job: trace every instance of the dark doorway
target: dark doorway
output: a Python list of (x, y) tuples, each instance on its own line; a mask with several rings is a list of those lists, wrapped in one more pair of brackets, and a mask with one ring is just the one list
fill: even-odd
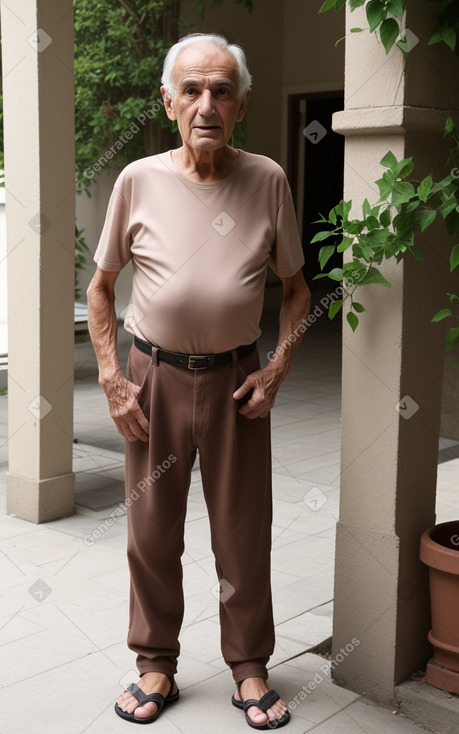
[[(319, 273), (318, 253), (322, 244), (332, 244), (332, 239), (322, 243), (309, 244), (317, 232), (327, 227), (312, 223), (322, 213), (326, 215), (343, 197), (344, 151), (344, 137), (334, 132), (331, 126), (333, 113), (344, 109), (344, 97), (342, 91), (334, 92), (289, 95), (288, 174), (297, 213), (305, 259), (304, 274), (308, 283), (312, 284), (313, 277)], [(327, 270), (333, 267), (340, 267), (342, 263), (342, 254), (336, 253), (327, 265)]]

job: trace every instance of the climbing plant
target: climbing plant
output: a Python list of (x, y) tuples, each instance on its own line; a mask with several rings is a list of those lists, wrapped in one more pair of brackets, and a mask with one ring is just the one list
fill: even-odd
[[(401, 23), (408, 0), (347, 0), (348, 5), (351, 11), (365, 5), (365, 10), (370, 32), (379, 31), (381, 40), (387, 53), (395, 43), (404, 53), (408, 53), (411, 48), (410, 39), (402, 31)], [(446, 43), (449, 48), (454, 51), (456, 47), (457, 37), (457, 30), (459, 26), (459, 5), (457, 0), (428, 0), (435, 4), (436, 25), (429, 40), (429, 45), (441, 42)], [(346, 5), (346, 0), (326, 0), (318, 12), (324, 12), (333, 8), (338, 11)], [(363, 32), (362, 28), (351, 28), (351, 32)]]
[[(366, 309), (355, 297), (359, 286), (371, 284), (391, 285), (379, 269), (383, 262), (395, 258), (397, 263), (409, 255), (421, 261), (423, 257), (416, 245), (417, 234), (424, 232), (438, 217), (443, 220), (447, 236), (454, 237), (449, 260), (449, 267), (451, 274), (459, 265), (459, 243), (454, 242), (459, 233), (459, 142), (454, 119), (447, 117), (443, 136), (451, 141), (447, 173), (441, 180), (435, 181), (430, 173), (419, 181), (411, 177), (416, 165), (412, 156), (399, 161), (389, 150), (380, 162), (384, 170), (376, 183), (381, 197), (372, 204), (365, 198), (362, 207), (362, 216), (349, 219), (353, 201), (341, 201), (317, 221), (327, 227), (315, 235), (310, 244), (331, 239), (332, 244), (322, 245), (319, 251), (319, 262), (322, 272), (335, 251), (351, 253), (342, 266), (319, 274), (316, 279), (326, 277), (342, 282), (342, 298), (330, 303), (328, 315), (333, 319), (347, 300), (350, 307), (345, 317), (353, 330), (357, 329), (360, 314)], [(409, 51), (400, 23), (408, 0), (371, 0), (364, 5), (370, 32), (378, 31), (387, 54), (395, 43), (405, 55)], [(435, 3), (437, 24), (428, 43), (444, 42), (453, 52), (456, 47), (456, 30), (459, 26), (459, 3), (455, 0), (430, 0)], [(446, 337), (446, 350), (459, 346), (459, 294), (450, 292), (445, 295), (445, 307), (432, 317), (433, 322), (451, 319), (451, 325)], [(326, 0), (319, 11), (338, 10), (346, 5), (346, 0)], [(365, 0), (347, 0), (351, 11), (365, 4)], [(362, 32), (361, 28), (354, 28), (353, 32)]]

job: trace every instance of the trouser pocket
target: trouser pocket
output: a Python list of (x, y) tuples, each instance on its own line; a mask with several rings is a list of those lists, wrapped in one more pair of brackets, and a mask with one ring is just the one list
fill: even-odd
[(139, 392), (137, 396), (137, 400), (146, 418), (150, 420), (150, 400), (152, 376), (154, 368), (151, 357), (133, 346), (129, 355), (126, 375), (128, 380), (140, 388)]

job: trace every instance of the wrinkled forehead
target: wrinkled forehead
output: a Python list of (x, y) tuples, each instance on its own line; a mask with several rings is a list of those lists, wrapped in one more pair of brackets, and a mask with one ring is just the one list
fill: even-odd
[(175, 63), (173, 76), (176, 85), (180, 84), (181, 80), (195, 77), (199, 80), (210, 79), (226, 79), (230, 80), (237, 86), (239, 79), (239, 72), (236, 60), (230, 52), (221, 49), (210, 43), (202, 43), (192, 44), (184, 48), (178, 56)]

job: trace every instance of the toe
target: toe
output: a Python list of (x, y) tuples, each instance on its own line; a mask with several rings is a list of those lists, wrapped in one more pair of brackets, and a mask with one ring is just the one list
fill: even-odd
[(125, 691), (118, 697), (117, 702), (117, 704), (123, 711), (127, 711), (128, 708), (131, 703), (136, 700), (134, 698), (129, 692)]
[(270, 721), (273, 721), (277, 719), (282, 719), (286, 712), (287, 712), (287, 708), (283, 701), (280, 700), (275, 704), (267, 711), (268, 715)]
[(247, 713), (249, 717), (253, 723), (258, 725), (262, 725), (267, 723), (269, 719), (268, 715), (257, 707), (253, 706), (248, 709)]
[(154, 715), (158, 709), (157, 705), (153, 702), (149, 702), (143, 706), (137, 706), (134, 712), (134, 716), (140, 719), (147, 718)]

